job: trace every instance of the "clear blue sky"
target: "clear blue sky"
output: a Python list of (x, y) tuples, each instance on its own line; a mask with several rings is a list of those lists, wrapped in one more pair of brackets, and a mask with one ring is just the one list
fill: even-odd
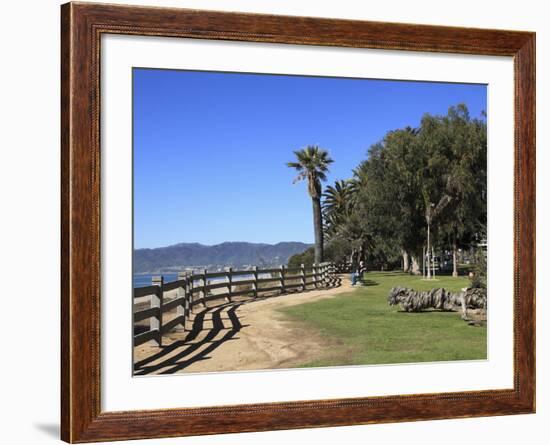
[(282, 241), (313, 242), (311, 202), (304, 183), (291, 184), (296, 173), (284, 165), (293, 159), (293, 151), (309, 144), (317, 144), (328, 150), (334, 161), (327, 182), (351, 177), (351, 171), (366, 157), (369, 146), (382, 138), (387, 131), (407, 126), (418, 126), (423, 113), (444, 114), (451, 105), (465, 102), (474, 118), (486, 109), (486, 86), (482, 85), (246, 74), (146, 69), (133, 70), (134, 92), (134, 248), (166, 246), (180, 242), (197, 242), (210, 245), (226, 241), (240, 241), (274, 243)]

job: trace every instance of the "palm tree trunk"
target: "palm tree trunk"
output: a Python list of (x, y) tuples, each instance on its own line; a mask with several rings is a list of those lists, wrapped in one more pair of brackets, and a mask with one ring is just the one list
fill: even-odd
[(323, 262), (323, 242), (322, 219), (320, 198), (312, 198), (313, 210), (314, 237), (315, 238), (314, 255), (314, 260), (315, 264), (319, 264)]

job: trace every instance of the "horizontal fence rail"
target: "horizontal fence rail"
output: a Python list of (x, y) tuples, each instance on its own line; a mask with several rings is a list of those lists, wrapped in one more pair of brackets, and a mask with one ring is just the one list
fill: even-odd
[[(282, 266), (278, 268), (260, 269), (256, 267), (249, 270), (235, 270), (228, 268), (224, 271), (209, 272), (205, 269), (201, 272), (183, 272), (178, 275), (177, 280), (165, 283), (162, 276), (154, 277), (150, 286), (134, 288), (133, 293), (134, 302), (138, 299), (149, 299), (149, 307), (134, 311), (133, 316), (134, 324), (149, 319), (149, 329), (133, 336), (135, 347), (152, 340), (162, 347), (163, 335), (176, 328), (186, 331), (186, 324), (197, 305), (206, 308), (208, 302), (216, 300), (231, 302), (233, 297), (244, 296), (253, 298), (275, 292), (283, 295), (289, 290), (295, 291), (331, 287), (339, 284), (339, 279), (336, 275), (336, 269), (332, 263), (322, 263), (314, 266), (288, 267)], [(176, 316), (168, 320), (164, 319), (167, 313), (176, 310)], [(225, 288), (225, 292), (211, 292)], [(171, 293), (171, 298), (167, 298), (167, 293)]]

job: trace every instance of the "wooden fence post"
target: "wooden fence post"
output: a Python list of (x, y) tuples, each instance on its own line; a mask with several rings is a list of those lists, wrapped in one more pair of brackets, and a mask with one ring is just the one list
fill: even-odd
[(187, 292), (188, 298), (189, 312), (192, 313), (194, 312), (193, 307), (194, 307), (193, 302), (194, 304), (194, 294), (193, 290), (194, 286), (193, 275), (194, 275), (192, 270), (191, 270), (188, 275), (187, 280)]
[(286, 292), (285, 283), (285, 276), (284, 265), (281, 265), (280, 268), (280, 278), (281, 294), (283, 294)]
[(192, 278), (193, 272), (188, 270), (187, 274), (186, 283), (186, 294), (187, 312), (187, 316), (190, 320), (191, 315), (193, 312), (193, 305), (192, 307), (193, 297), (192, 289), (193, 285)]
[(204, 269), (203, 272), (202, 280), (203, 284), (202, 297), (202, 304), (204, 308), (207, 308), (206, 302), (205, 300), (208, 294), (206, 287), (207, 285), (207, 280), (206, 276), (207, 272), (207, 269)]
[(316, 262), (312, 266), (312, 270), (314, 289), (318, 288), (319, 271), (319, 267)]
[(157, 287), (155, 294), (151, 295), (150, 302), (151, 308), (155, 307), (158, 308), (158, 317), (150, 317), (150, 330), (158, 329), (157, 344), (162, 347), (162, 321), (163, 317), (162, 310), (163, 303), (164, 285), (164, 281), (163, 276), (156, 276), (152, 278), (152, 285)]
[(228, 284), (228, 295), (226, 299), (227, 302), (231, 302), (232, 300), (232, 267), (228, 267), (226, 272), (226, 276)]
[(253, 297), (256, 298), (257, 298), (258, 294), (258, 270), (257, 266), (253, 266), (253, 276), (254, 282), (252, 286), (253, 286)]
[(301, 283), (301, 290), (302, 292), (305, 291), (306, 287), (305, 282), (305, 265), (303, 264), (300, 265), (301, 271), (300, 269)]
[(186, 286), (186, 272), (179, 272), (177, 278), (178, 281), (184, 281), (177, 289), (177, 293), (176, 298), (181, 298), (182, 296), (184, 300), (183, 303), (177, 306), (177, 316), (183, 316), (183, 320), (181, 324), (185, 332), (186, 328), (186, 322), (187, 314), (186, 305), (187, 301)]

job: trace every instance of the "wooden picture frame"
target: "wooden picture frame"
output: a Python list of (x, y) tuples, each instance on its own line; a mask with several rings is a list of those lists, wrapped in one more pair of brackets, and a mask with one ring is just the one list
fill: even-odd
[[(313, 18), (82, 3), (69, 3), (61, 6), (61, 125), (62, 169), (61, 320), (62, 335), (61, 350), (61, 437), (68, 442), (84, 442), (330, 426), (529, 413), (535, 412), (535, 34), (528, 32), (461, 28)], [(513, 56), (515, 71), (514, 312), (514, 389), (272, 403), (124, 412), (102, 412), (100, 401), (100, 198), (100, 39), (103, 34), (118, 34), (294, 44), (507, 56)]]

